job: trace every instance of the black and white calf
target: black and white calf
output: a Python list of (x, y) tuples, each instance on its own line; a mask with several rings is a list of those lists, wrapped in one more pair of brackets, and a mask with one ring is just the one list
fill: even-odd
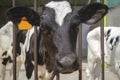
[[(76, 11), (73, 7), (68, 1), (64, 0), (53, 0), (44, 5), (42, 11), (40, 15), (40, 29), (37, 31), (40, 31), (38, 35), (38, 46), (37, 44), (38, 50), (38, 65), (40, 65), (45, 71), (40, 74), (40, 78), (43, 80), (50, 80), (51, 77), (53, 73), (62, 73), (64, 74), (71, 73), (74, 71), (78, 70), (79, 66), (78, 61), (76, 50), (76, 43), (79, 24), (83, 23), (90, 24), (94, 24), (100, 20), (107, 12), (108, 11), (108, 7), (106, 5), (99, 3), (95, 3), (89, 4), (85, 6), (78, 11)], [(33, 36), (31, 36), (29, 45), (28, 50), (24, 50), (26, 51), (26, 59), (25, 64), (27, 77), (30, 78), (32, 74), (34, 65), (33, 51)], [(17, 21), (15, 17), (12, 17), (13, 21), (15, 20), (18, 22), (15, 24), (19, 23), (19, 19)], [(18, 15), (18, 19), (24, 16)], [(9, 15), (15, 16), (17, 16), (13, 14), (11, 14)], [(17, 12), (17, 11), (13, 9), (13, 10)], [(28, 18), (31, 17), (30, 15)], [(27, 15), (28, 14), (24, 15), (27, 16)], [(36, 18), (35, 20), (37, 20)]]
[[(11, 62), (12, 64), (13, 56), (12, 58), (13, 54), (13, 23), (12, 21), (8, 21), (4, 26), (0, 28), (0, 80), (5, 80), (5, 76), (6, 76), (5, 74), (6, 70), (6, 66), (10, 64)], [(24, 46), (22, 44), (25, 38), (24, 37), (27, 31), (19, 31), (18, 29), (17, 34), (17, 42), (19, 41), (22, 43), (18, 43), (16, 46), (16, 50), (17, 54), (16, 52), (17, 56), (17, 72), (18, 70), (17, 75), (17, 79), (19, 75), (19, 73), (21, 66), (25, 60), (25, 53), (23, 52), (24, 50)], [(10, 70), (11, 80), (13, 75), (12, 74), (12, 72), (13, 68), (11, 66)]]
[[(13, 23), (12, 21), (8, 21), (1, 29), (0, 27), (0, 44), (1, 42), (0, 47), (0, 80), (5, 80), (5, 76), (6, 76), (5, 74), (6, 70), (6, 66), (10, 64), (11, 62), (12, 64), (13, 56), (13, 51), (12, 53), (13, 49)], [(33, 34), (34, 32), (34, 28), (31, 28), (33, 29), (26, 31), (28, 30), (21, 31), (23, 30), (17, 30), (16, 39), (17, 37), (16, 44), (17, 42), (16, 46), (17, 62), (17, 80), (19, 76), (19, 72), (21, 68), (21, 66), (25, 61), (26, 54), (25, 49), (28, 50), (29, 48), (30, 42), (30, 38)], [(12, 72), (13, 68), (11, 66), (10, 70), (11, 80), (13, 75), (12, 74)]]
[[(120, 29), (119, 27), (111, 26), (107, 26), (109, 27), (105, 27), (104, 30), (104, 45), (105, 61), (105, 65), (107, 65), (108, 69), (116, 74), (120, 77), (120, 48), (119, 50), (120, 46)], [(87, 72), (88, 80), (94, 80), (102, 78), (100, 77), (101, 67), (101, 55), (100, 40), (100, 27), (98, 27), (89, 32), (87, 36), (88, 48), (88, 56), (87, 61), (88, 59), (88, 65)]]
[(13, 39), (12, 36), (13, 38), (12, 34), (13, 36), (12, 32), (12, 28), (13, 24), (12, 22), (9, 22), (1, 28), (0, 29), (0, 80), (4, 80), (5, 78), (5, 74), (6, 66), (7, 62), (11, 62), (11, 58), (12, 54), (11, 55), (12, 51), (12, 45), (11, 47)]
[[(2, 27), (0, 29), (0, 80), (5, 80), (5, 75), (6, 65), (10, 62), (12, 62), (13, 56), (12, 58), (13, 53), (12, 55), (13, 43), (13, 22), (16, 22), (16, 19), (19, 19), (20, 22), (20, 18), (23, 16), (26, 16), (27, 17), (29, 22), (32, 24), (37, 25), (35, 24), (39, 24), (40, 20), (39, 22), (39, 15), (35, 12), (34, 11), (34, 10), (27, 8), (27, 9), (24, 7), (21, 8), (22, 14), (18, 11), (17, 10), (18, 14), (17, 12), (16, 14), (14, 12), (14, 10), (10, 11), (13, 13), (16, 15), (13, 17), (11, 13), (8, 12), (7, 14), (12, 21), (8, 21), (7, 24), (6, 24)], [(25, 48), (27, 44), (29, 47), (30, 42), (28, 45), (28, 43), (24, 44), (26, 42), (24, 41), (29, 39), (30, 34), (29, 36), (28, 33), (29, 32), (31, 32), (26, 30), (22, 31), (17, 29), (17, 31), (15, 32), (17, 32), (15, 36), (16, 36), (17, 40), (16, 41), (17, 44), (16, 45), (17, 63), (17, 79), (18, 77), (21, 66), (22, 62), (23, 63), (25, 59)], [(12, 68), (10, 72), (11, 74), (12, 72)], [(37, 21), (35, 20), (36, 18), (37, 20)], [(34, 30), (32, 29), (31, 29), (32, 31)], [(28, 16), (31, 15), (33, 16)], [(16, 7), (18, 8), (20, 7)], [(21, 9), (17, 9), (19, 10)], [(13, 19), (14, 17), (14, 21)], [(29, 38), (27, 39), (25, 38)], [(20, 14), (22, 15), (19, 15)]]

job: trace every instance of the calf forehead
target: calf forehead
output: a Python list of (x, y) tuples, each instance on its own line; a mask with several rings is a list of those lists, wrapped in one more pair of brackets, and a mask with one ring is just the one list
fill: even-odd
[(61, 26), (63, 22), (64, 18), (68, 13), (72, 12), (71, 5), (70, 6), (69, 2), (65, 1), (52, 1), (50, 2), (44, 6), (51, 8), (55, 10), (55, 21)]

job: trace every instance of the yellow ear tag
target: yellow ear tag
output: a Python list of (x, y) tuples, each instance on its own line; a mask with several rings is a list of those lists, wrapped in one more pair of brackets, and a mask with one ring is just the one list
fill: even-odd
[(18, 25), (18, 28), (21, 30), (28, 30), (32, 28), (32, 25), (28, 22), (26, 17), (22, 17), (21, 21)]

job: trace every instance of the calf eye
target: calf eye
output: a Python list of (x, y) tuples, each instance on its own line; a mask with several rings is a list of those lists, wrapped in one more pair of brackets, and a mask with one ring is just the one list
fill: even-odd
[(59, 65), (60, 67), (64, 67), (58, 62), (60, 61), (57, 61), (57, 65)]
[(50, 34), (50, 33), (52, 30), (50, 27), (46, 26), (42, 26), (41, 29), (44, 35), (45, 34)]
[(75, 31), (78, 32), (79, 30), (79, 24), (77, 27), (76, 24), (72, 24), (74, 25), (71, 25), (71, 31)]
[(75, 31), (78, 32), (79, 30), (79, 26), (75, 28)]

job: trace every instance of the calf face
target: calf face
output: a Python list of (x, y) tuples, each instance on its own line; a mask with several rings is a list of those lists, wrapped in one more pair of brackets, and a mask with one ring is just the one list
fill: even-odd
[(88, 5), (84, 7), (80, 10), (78, 12), (73, 9), (69, 2), (65, 1), (52, 1), (48, 3), (43, 7), (43, 8), (40, 19), (41, 23), (41, 28), (43, 29), (42, 34), (42, 41), (41, 39), (42, 46), (44, 46), (50, 57), (50, 61), (49, 63), (51, 64), (55, 71), (63, 73), (69, 73), (74, 71), (78, 69), (79, 63), (78, 65), (77, 55), (75, 51), (76, 47), (77, 31), (79, 24), (83, 22), (91, 24), (95, 23), (101, 19), (107, 12), (108, 9), (107, 6), (104, 5), (99, 3), (95, 3)]

